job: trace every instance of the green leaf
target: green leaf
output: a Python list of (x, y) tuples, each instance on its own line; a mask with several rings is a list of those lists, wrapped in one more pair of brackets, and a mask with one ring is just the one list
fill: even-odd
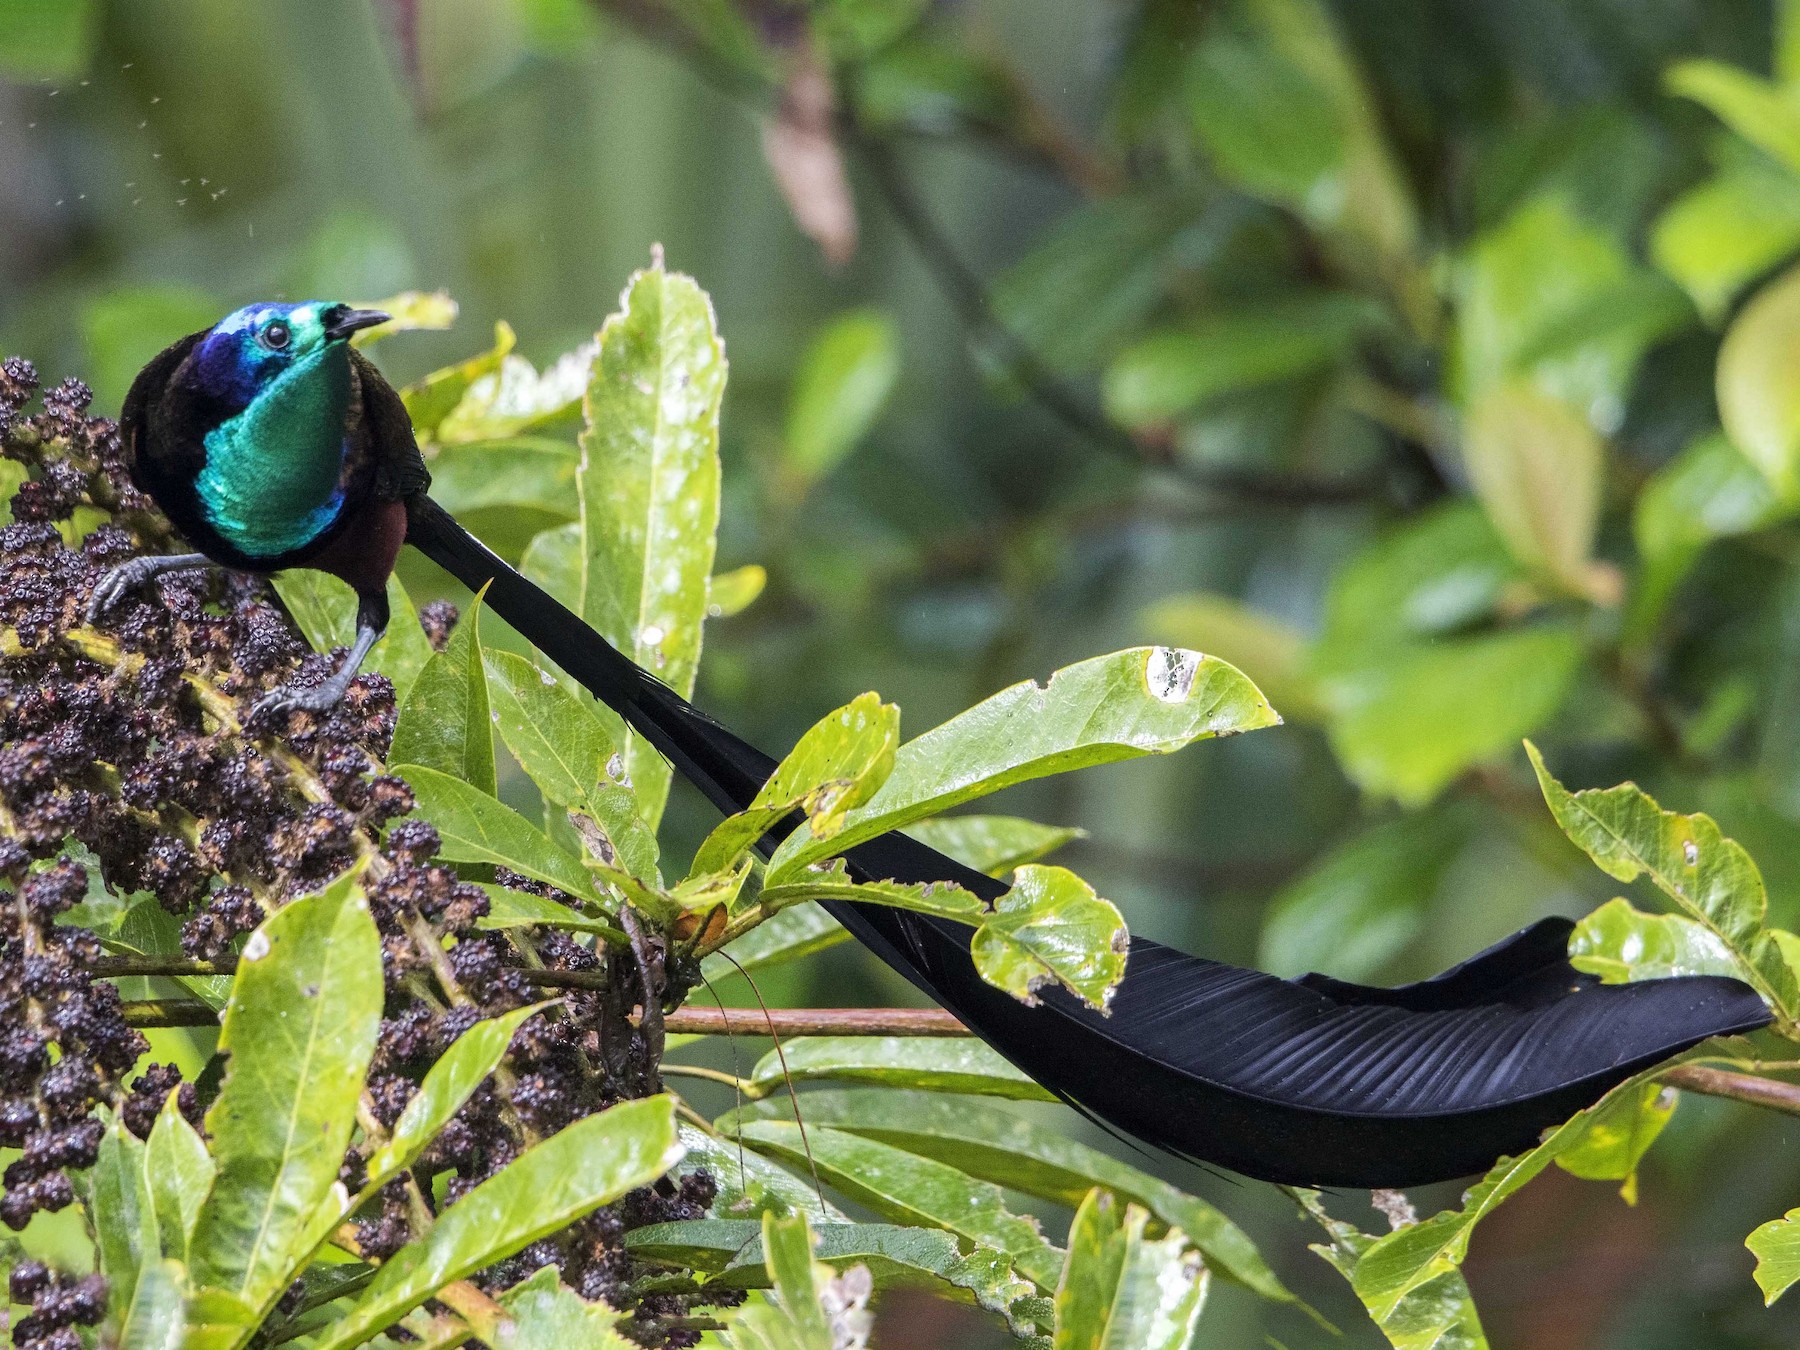
[(1192, 1340), (1205, 1298), (1209, 1275), (1198, 1253), (1189, 1249), (1185, 1235), (1175, 1228), (1156, 1241), (1145, 1237), (1150, 1213), (1096, 1189), (1083, 1201), (1070, 1230), (1067, 1264), (1056, 1290), (1055, 1350), (1185, 1350)]
[(448, 861), (495, 864), (544, 882), (579, 898), (599, 901), (593, 879), (581, 860), (561, 848), (522, 816), (483, 791), (451, 775), (419, 764), (394, 764), (391, 771), (405, 778), (414, 790), (420, 814), (434, 824), (442, 839), (441, 856)]
[(1800, 107), (1786, 90), (1735, 67), (1713, 60), (1691, 60), (1675, 63), (1666, 73), (1665, 82), (1671, 93), (1701, 103), (1746, 140), (1761, 149), (1792, 170), (1800, 173)]
[(509, 351), (496, 368), (475, 378), (437, 429), (436, 438), (447, 445), (512, 439), (528, 432), (541, 431), (558, 424), (577, 410), (590, 376), (597, 344), (591, 341), (560, 357), (540, 374), (529, 361)]
[(1243, 311), (1205, 314), (1183, 328), (1156, 330), (1125, 348), (1108, 366), (1101, 390), (1108, 415), (1127, 427), (1142, 428), (1165, 422), (1224, 395), (1327, 368), (1349, 353), (1357, 336), (1378, 316), (1367, 302), (1351, 296), (1327, 293), (1267, 303)]
[[(816, 904), (800, 903), (783, 909), (703, 961), (702, 970), (708, 979), (716, 982), (738, 973), (739, 966), (746, 972), (798, 959), (850, 939), (848, 932)], [(732, 961), (723, 959), (728, 953)]]
[(1039, 1002), (1034, 992), (1049, 983), (1060, 985), (1092, 1007), (1105, 1011), (1125, 970), (1129, 939), (1121, 914), (1079, 877), (1063, 868), (1036, 864), (1018, 868), (1014, 885), (997, 902), (992, 915), (980, 924), (971, 943), (971, 954), (983, 979), (1033, 1007)]
[(579, 458), (573, 444), (535, 435), (446, 446), (431, 460), (431, 497), (504, 558), (516, 564), (538, 533), (574, 522), (578, 509), (574, 483)]
[(623, 723), (602, 705), (579, 699), (533, 664), (513, 653), (490, 650), (483, 653), (491, 697), (503, 741), (552, 806), (577, 811), (597, 821), (614, 848), (616, 864), (634, 876), (650, 880), (658, 879), (657, 839), (637, 813), (632, 791), (613, 779), (621, 764), (615, 757), (624, 737)]
[(1229, 596), (1204, 592), (1192, 592), (1165, 597), (1143, 610), (1139, 623), (1143, 631), (1160, 641), (1210, 653), (1238, 668), (1253, 680), (1286, 719), (1317, 720), (1321, 712), (1306, 669), (1307, 639), (1298, 629), (1253, 609)]
[(496, 790), (493, 730), (479, 631), (482, 598), (479, 594), (455, 627), (444, 650), (433, 654), (421, 669), (399, 713), (389, 756), (390, 762), (419, 764), (459, 779), (491, 798)]
[(504, 321), (495, 325), (495, 343), (490, 350), (452, 366), (433, 372), (422, 380), (404, 387), (398, 392), (411, 420), (415, 434), (422, 443), (432, 442), (443, 419), (458, 405), (469, 388), (477, 379), (497, 371), (517, 340), (513, 331)]
[(1318, 970), (1344, 980), (1367, 981), (1425, 929), (1427, 912), (1444, 878), (1471, 838), (1474, 821), (1468, 813), (1444, 809), (1410, 812), (1375, 825), (1331, 849), (1275, 896), (1266, 913), (1258, 956), (1258, 967), (1287, 978)]
[(1035, 1219), (1008, 1211), (1001, 1188), (969, 1178), (952, 1167), (862, 1137), (828, 1128), (808, 1128), (803, 1142), (798, 1125), (782, 1121), (745, 1122), (738, 1133), (745, 1142), (796, 1167), (805, 1166), (808, 1153), (822, 1180), (840, 1193), (895, 1223), (941, 1228), (1011, 1256), (1017, 1270), (1045, 1290), (1055, 1288), (1063, 1254), (1045, 1239)]
[[(1412, 1288), (1375, 1322), (1396, 1350), (1489, 1350), (1471, 1292), (1459, 1268), (1448, 1268)], [(1327, 1214), (1316, 1190), (1293, 1189), (1289, 1194), (1328, 1232), (1331, 1245), (1313, 1244), (1310, 1249), (1333, 1266), (1348, 1281), (1354, 1280), (1359, 1261), (1379, 1239)]]
[(385, 1264), (354, 1306), (315, 1341), (312, 1350), (350, 1350), (432, 1296), (438, 1289), (508, 1256), (601, 1206), (662, 1176), (682, 1155), (676, 1136), (673, 1099), (665, 1095), (627, 1102), (580, 1120), (533, 1147), (443, 1211), (428, 1234), (405, 1247)]
[(459, 306), (446, 290), (431, 291), (407, 290), (379, 300), (356, 302), (354, 307), (379, 310), (390, 315), (389, 321), (351, 335), (352, 344), (361, 348), (399, 332), (416, 331), (443, 331), (452, 327), (459, 313)]
[[(575, 611), (624, 653), (685, 697), (693, 692), (719, 513), (718, 411), (727, 375), (709, 299), (690, 277), (665, 272), (658, 264), (630, 278), (622, 311), (606, 320), (586, 397), (579, 486), (581, 582)], [(653, 830), (661, 819), (671, 769), (642, 738), (631, 734), (624, 749), (641, 814)]]
[(1347, 774), (1363, 789), (1391, 796), (1410, 808), (1430, 801), (1468, 767), (1504, 756), (1522, 737), (1543, 725), (1558, 710), (1584, 656), (1580, 637), (1568, 627), (1546, 625), (1393, 650), (1347, 668), (1321, 671), (1321, 687), (1331, 711), (1330, 740)]
[(541, 926), (575, 931), (617, 935), (622, 941), (624, 935), (616, 926), (602, 918), (593, 918), (559, 901), (491, 883), (478, 883), (489, 897), (489, 913), (477, 922), (478, 928), (491, 931), (520, 927)]
[(729, 816), (713, 829), (697, 850), (689, 878), (730, 870), (769, 828), (796, 809), (804, 812), (815, 838), (830, 839), (841, 829), (847, 812), (867, 802), (891, 772), (899, 737), (899, 709), (867, 692), (814, 724), (785, 756), (745, 810)]
[(179, 1110), (176, 1092), (172, 1089), (160, 1110), (146, 1142), (143, 1165), (145, 1181), (157, 1227), (160, 1252), (186, 1263), (198, 1216), (214, 1182), (215, 1167), (203, 1141)]
[(722, 1215), (755, 1216), (764, 1211), (810, 1213), (826, 1223), (849, 1223), (847, 1216), (823, 1199), (809, 1173), (804, 1178), (749, 1149), (683, 1122), (678, 1134), (686, 1153), (677, 1171), (681, 1176), (696, 1168), (706, 1168), (718, 1189), (712, 1212)]
[[(329, 653), (335, 648), (351, 646), (355, 637), (356, 595), (347, 583), (327, 573), (301, 568), (277, 573), (272, 580), (277, 592), (315, 651)], [(402, 707), (421, 670), (436, 656), (422, 628), (414, 605), (397, 576), (389, 575), (385, 587), (390, 610), (389, 625), (364, 662), (362, 670), (384, 674), (394, 686), (396, 707)]]
[(1788, 513), (1763, 474), (1722, 434), (1702, 436), (1652, 475), (1639, 494), (1633, 514), (1633, 531), (1644, 565), (1638, 594), (1634, 596), (1633, 613), (1640, 624), (1652, 623), (1705, 547), (1714, 540), (1752, 532), (1776, 522)]
[(1476, 398), (1466, 417), (1463, 457), (1479, 499), (1517, 559), (1573, 593), (1605, 598), (1590, 561), (1599, 519), (1606, 452), (1589, 422), (1560, 400), (1520, 382), (1495, 385)]
[(141, 1268), (156, 1261), (159, 1253), (159, 1235), (152, 1194), (145, 1181), (145, 1147), (116, 1117), (107, 1123), (95, 1163), (85, 1178), (84, 1204), (94, 1226), (96, 1266), (108, 1283), (107, 1297), (110, 1314), (115, 1321), (124, 1319), (132, 1303)]
[(900, 370), (899, 338), (892, 320), (878, 309), (856, 309), (835, 317), (816, 334), (801, 357), (789, 399), (784, 444), (784, 464), (802, 491), (841, 462), (866, 436), (890, 398)]
[(1771, 1305), (1800, 1279), (1800, 1207), (1788, 1212), (1783, 1218), (1765, 1223), (1754, 1230), (1745, 1240), (1745, 1245), (1757, 1259), (1754, 1277), (1765, 1296), (1765, 1306)]
[(1622, 1180), (1621, 1195), (1629, 1205), (1637, 1203), (1637, 1165), (1672, 1117), (1678, 1103), (1677, 1093), (1654, 1082), (1646, 1082), (1610, 1095), (1599, 1107), (1584, 1116), (1584, 1129), (1556, 1157), (1556, 1165), (1575, 1176), (1590, 1180)]
[(435, 1062), (393, 1126), (389, 1139), (368, 1158), (366, 1191), (370, 1192), (411, 1164), (498, 1066), (520, 1024), (550, 1005), (542, 1001), (499, 1016), (478, 1021), (454, 1041)]
[(1054, 1096), (978, 1040), (967, 1038), (858, 1037), (803, 1037), (784, 1042), (786, 1075), (779, 1055), (772, 1051), (755, 1066), (750, 1082), (764, 1094), (776, 1090), (788, 1075), (796, 1082), (830, 1080), (1034, 1100), (1055, 1100)]
[(1800, 339), (1800, 267), (1793, 268), (1761, 289), (1739, 313), (1728, 330), (1720, 350), (1716, 373), (1716, 393), (1721, 419), (1731, 441), (1768, 480), (1779, 500), (1792, 501), (1800, 497), (1800, 376), (1791, 357)]
[[(1076, 1208), (1090, 1189), (1099, 1186), (1150, 1210), (1159, 1220), (1188, 1234), (1217, 1273), (1275, 1301), (1295, 1301), (1243, 1231), (1212, 1205), (1132, 1166), (1013, 1111), (986, 1102), (888, 1088), (811, 1091), (805, 1095), (803, 1115), (810, 1129), (823, 1126), (861, 1135), (943, 1163), (1009, 1190)], [(745, 1118), (792, 1110), (786, 1102), (769, 1101), (744, 1110)], [(722, 1128), (733, 1128), (729, 1115), (720, 1122)]]
[(218, 1177), (200, 1215), (191, 1246), (195, 1284), (219, 1288), (266, 1313), (324, 1235), (316, 1226), (334, 1188), (355, 1121), (357, 1099), (377, 1040), (384, 998), (379, 938), (357, 877), (349, 873), (319, 893), (290, 902), (262, 924), (244, 945), (219, 1037), (219, 1049), (230, 1056), (222, 1090), (206, 1118)]
[(494, 1350), (633, 1350), (634, 1343), (624, 1338), (615, 1328), (621, 1315), (602, 1302), (589, 1302), (561, 1284), (556, 1268), (548, 1266), (500, 1295), (499, 1301), (507, 1316), (498, 1325)]
[(1069, 843), (1086, 836), (1086, 831), (1075, 827), (1050, 826), (1019, 817), (969, 814), (921, 820), (907, 827), (905, 833), (932, 848), (979, 872), (1003, 879), (1018, 867), (1038, 860)]
[(708, 579), (706, 612), (709, 618), (725, 618), (734, 616), (746, 610), (762, 594), (767, 582), (767, 570), (759, 564), (748, 564), (723, 573), (716, 573)]
[(1685, 288), (1702, 315), (1715, 324), (1724, 318), (1738, 290), (1800, 247), (1800, 182), (1790, 173), (1756, 156), (1742, 154), (1712, 177), (1675, 200), (1656, 221), (1651, 237), (1651, 253), (1659, 266)]
[[(1015, 1276), (1010, 1258), (990, 1248), (976, 1246), (965, 1255), (955, 1237), (939, 1229), (844, 1222), (815, 1225), (815, 1259), (840, 1271), (856, 1263), (868, 1268), (877, 1290), (918, 1288), (1007, 1317), (1017, 1333), (1025, 1332), (1024, 1319), (1038, 1297), (1033, 1287)], [(716, 1219), (655, 1224), (627, 1232), (625, 1248), (639, 1258), (703, 1271), (721, 1284), (735, 1288), (764, 1288), (769, 1282), (759, 1221)]]
[(192, 1343), (186, 1338), (187, 1323), (184, 1295), (185, 1272), (178, 1261), (151, 1258), (146, 1261), (138, 1274), (132, 1298), (118, 1333), (117, 1350), (186, 1350)]
[(1722, 835), (1713, 819), (1703, 814), (1684, 815), (1666, 811), (1633, 784), (1570, 793), (1547, 769), (1534, 744), (1526, 747), (1546, 801), (1559, 826), (1601, 869), (1619, 881), (1631, 881), (1644, 874), (1691, 918), (1708, 929), (1741, 964), (1740, 975), (1789, 1020), (1800, 1003), (1800, 989), (1775, 940), (1763, 927), (1768, 902), (1761, 873), (1740, 844)]
[(1220, 12), (1189, 62), (1184, 88), (1194, 131), (1210, 154), (1220, 176), (1255, 195), (1290, 208), (1327, 233), (1336, 248), (1363, 272), (1392, 274), (1413, 251), (1418, 222), (1410, 196), (1373, 111), (1376, 104), (1329, 12), (1307, 0), (1253, 0)]
[(746, 1305), (732, 1320), (731, 1343), (735, 1350), (861, 1350), (866, 1346), (870, 1320), (858, 1305), (856, 1334), (841, 1337), (821, 1302), (829, 1279), (829, 1272), (816, 1270), (812, 1257), (814, 1236), (804, 1215), (782, 1217), (766, 1212), (761, 1222), (765, 1262), (772, 1295), (770, 1302)]
[(841, 834), (824, 842), (802, 827), (789, 836), (770, 861), (769, 880), (775, 884), (800, 867), (969, 800), (1033, 778), (1147, 754), (1172, 752), (1195, 740), (1272, 725), (1280, 721), (1256, 687), (1231, 665), (1181, 648), (1133, 648), (1062, 668), (1043, 686), (1029, 680), (1013, 686), (899, 748), (893, 772), (868, 804), (850, 813)]
[(1454, 377), (1459, 401), (1467, 408), (1492, 387), (1525, 377), (1543, 393), (1562, 399), (1601, 430), (1611, 432), (1620, 422), (1633, 372), (1647, 347), (1681, 321), (1685, 303), (1669, 283), (1636, 263), (1612, 237), (1580, 218), (1560, 195), (1546, 194), (1527, 201), (1471, 248), (1459, 271)]
[(1577, 969), (1613, 983), (1688, 975), (1723, 975), (1744, 979), (1745, 967), (1718, 935), (1701, 923), (1677, 914), (1657, 914), (1640, 911), (1623, 898), (1616, 898), (1588, 914), (1578, 923), (1569, 943), (1570, 961)]

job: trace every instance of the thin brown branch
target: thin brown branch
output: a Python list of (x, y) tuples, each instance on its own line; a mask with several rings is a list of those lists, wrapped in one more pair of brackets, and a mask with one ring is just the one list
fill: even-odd
[(665, 1016), (665, 1029), (671, 1033), (707, 1035), (790, 1036), (906, 1036), (951, 1037), (970, 1035), (968, 1029), (951, 1014), (940, 1009), (874, 1008), (757, 1009), (687, 1006)]
[(1659, 1075), (1662, 1082), (1680, 1089), (1764, 1107), (1789, 1114), (1800, 1115), (1800, 1085), (1748, 1074), (1716, 1069), (1690, 1063), (1676, 1066)]

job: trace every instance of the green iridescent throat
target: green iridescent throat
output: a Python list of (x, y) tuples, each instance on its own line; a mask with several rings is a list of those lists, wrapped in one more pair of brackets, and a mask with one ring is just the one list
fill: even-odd
[(272, 557), (309, 544), (333, 523), (340, 507), (345, 421), (349, 403), (351, 370), (347, 348), (335, 342), (318, 353), (298, 360), (257, 396), (243, 412), (206, 434), (207, 462), (195, 486), (210, 524), (232, 545), (251, 557)]

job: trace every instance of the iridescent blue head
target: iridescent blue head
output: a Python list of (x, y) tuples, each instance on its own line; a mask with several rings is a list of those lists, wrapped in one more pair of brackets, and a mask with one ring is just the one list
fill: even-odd
[(332, 302), (310, 301), (292, 304), (258, 303), (236, 310), (206, 333), (186, 363), (185, 380), (215, 411), (217, 422), (205, 435), (206, 463), (194, 483), (200, 504), (212, 528), (250, 558), (272, 558), (310, 545), (334, 524), (342, 507), (347, 418), (351, 405), (352, 369), (347, 340), (353, 332), (387, 320), (387, 314)]

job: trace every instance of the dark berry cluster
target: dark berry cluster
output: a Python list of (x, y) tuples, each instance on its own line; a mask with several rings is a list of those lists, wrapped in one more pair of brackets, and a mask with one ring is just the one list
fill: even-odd
[[(129, 483), (114, 426), (86, 416), (87, 391), (71, 381), (43, 394), (41, 412), (26, 414), (37, 383), (28, 364), (0, 363), (0, 453), (29, 467), (0, 546), (0, 1142), (25, 1152), (6, 1174), (0, 1217), (14, 1226), (73, 1197), (65, 1170), (91, 1166), (101, 1133), (94, 1108), (111, 1102), (132, 1132), (146, 1136), (168, 1095), (199, 1126), (195, 1089), (168, 1065), (130, 1075), (146, 1044), (122, 1016), (116, 986), (90, 975), (100, 947), (89, 931), (58, 920), (96, 884), (118, 896), (147, 896), (179, 920), (184, 955), (209, 961), (232, 953), (269, 912), (363, 859), (369, 904), (382, 940), (388, 1002), (365, 1105), (374, 1122), (391, 1127), (437, 1057), (475, 1022), (545, 998), (528, 970), (601, 972), (604, 989), (559, 989), (557, 1003), (523, 1023), (504, 1062), (407, 1175), (390, 1183), (358, 1218), (359, 1243), (371, 1258), (389, 1257), (415, 1235), (414, 1215), (458, 1200), (537, 1141), (620, 1100), (659, 1090), (660, 1037), (633, 1024), (631, 1011), (677, 998), (658, 939), (598, 951), (554, 930), (482, 931), (488, 894), (438, 859), (439, 835), (413, 812), (411, 789), (382, 769), (395, 718), (393, 688), (382, 675), (363, 675), (329, 714), (285, 713), (259, 724), (247, 710), (277, 683), (325, 679), (339, 656), (311, 654), (263, 580), (212, 569), (164, 575), (121, 596), (96, 632), (85, 624), (89, 595), (111, 566), (139, 554), (182, 550), (150, 502)], [(646, 1345), (689, 1346), (698, 1335), (657, 1323), (687, 1312), (697, 1296), (633, 1292), (640, 1276), (621, 1239), (635, 1225), (703, 1216), (714, 1197), (711, 1179), (699, 1172), (636, 1192), (477, 1277), (499, 1290), (550, 1262), (575, 1290), (637, 1314)], [(60, 1291), (41, 1309), (40, 1344), (76, 1323)], [(423, 607), (420, 618), (434, 646), (443, 647), (457, 614), (440, 601)], [(365, 1151), (352, 1148), (341, 1173), (352, 1190), (365, 1181)], [(567, 897), (501, 870), (495, 880), (566, 902)], [(20, 1266), (46, 1290), (77, 1290)]]
[(106, 1282), (96, 1274), (71, 1279), (34, 1260), (23, 1260), (14, 1265), (8, 1277), (8, 1290), (12, 1303), (30, 1306), (31, 1310), (12, 1327), (12, 1344), (20, 1350), (82, 1350), (84, 1342), (76, 1326), (93, 1326), (100, 1322), (106, 1310)]

